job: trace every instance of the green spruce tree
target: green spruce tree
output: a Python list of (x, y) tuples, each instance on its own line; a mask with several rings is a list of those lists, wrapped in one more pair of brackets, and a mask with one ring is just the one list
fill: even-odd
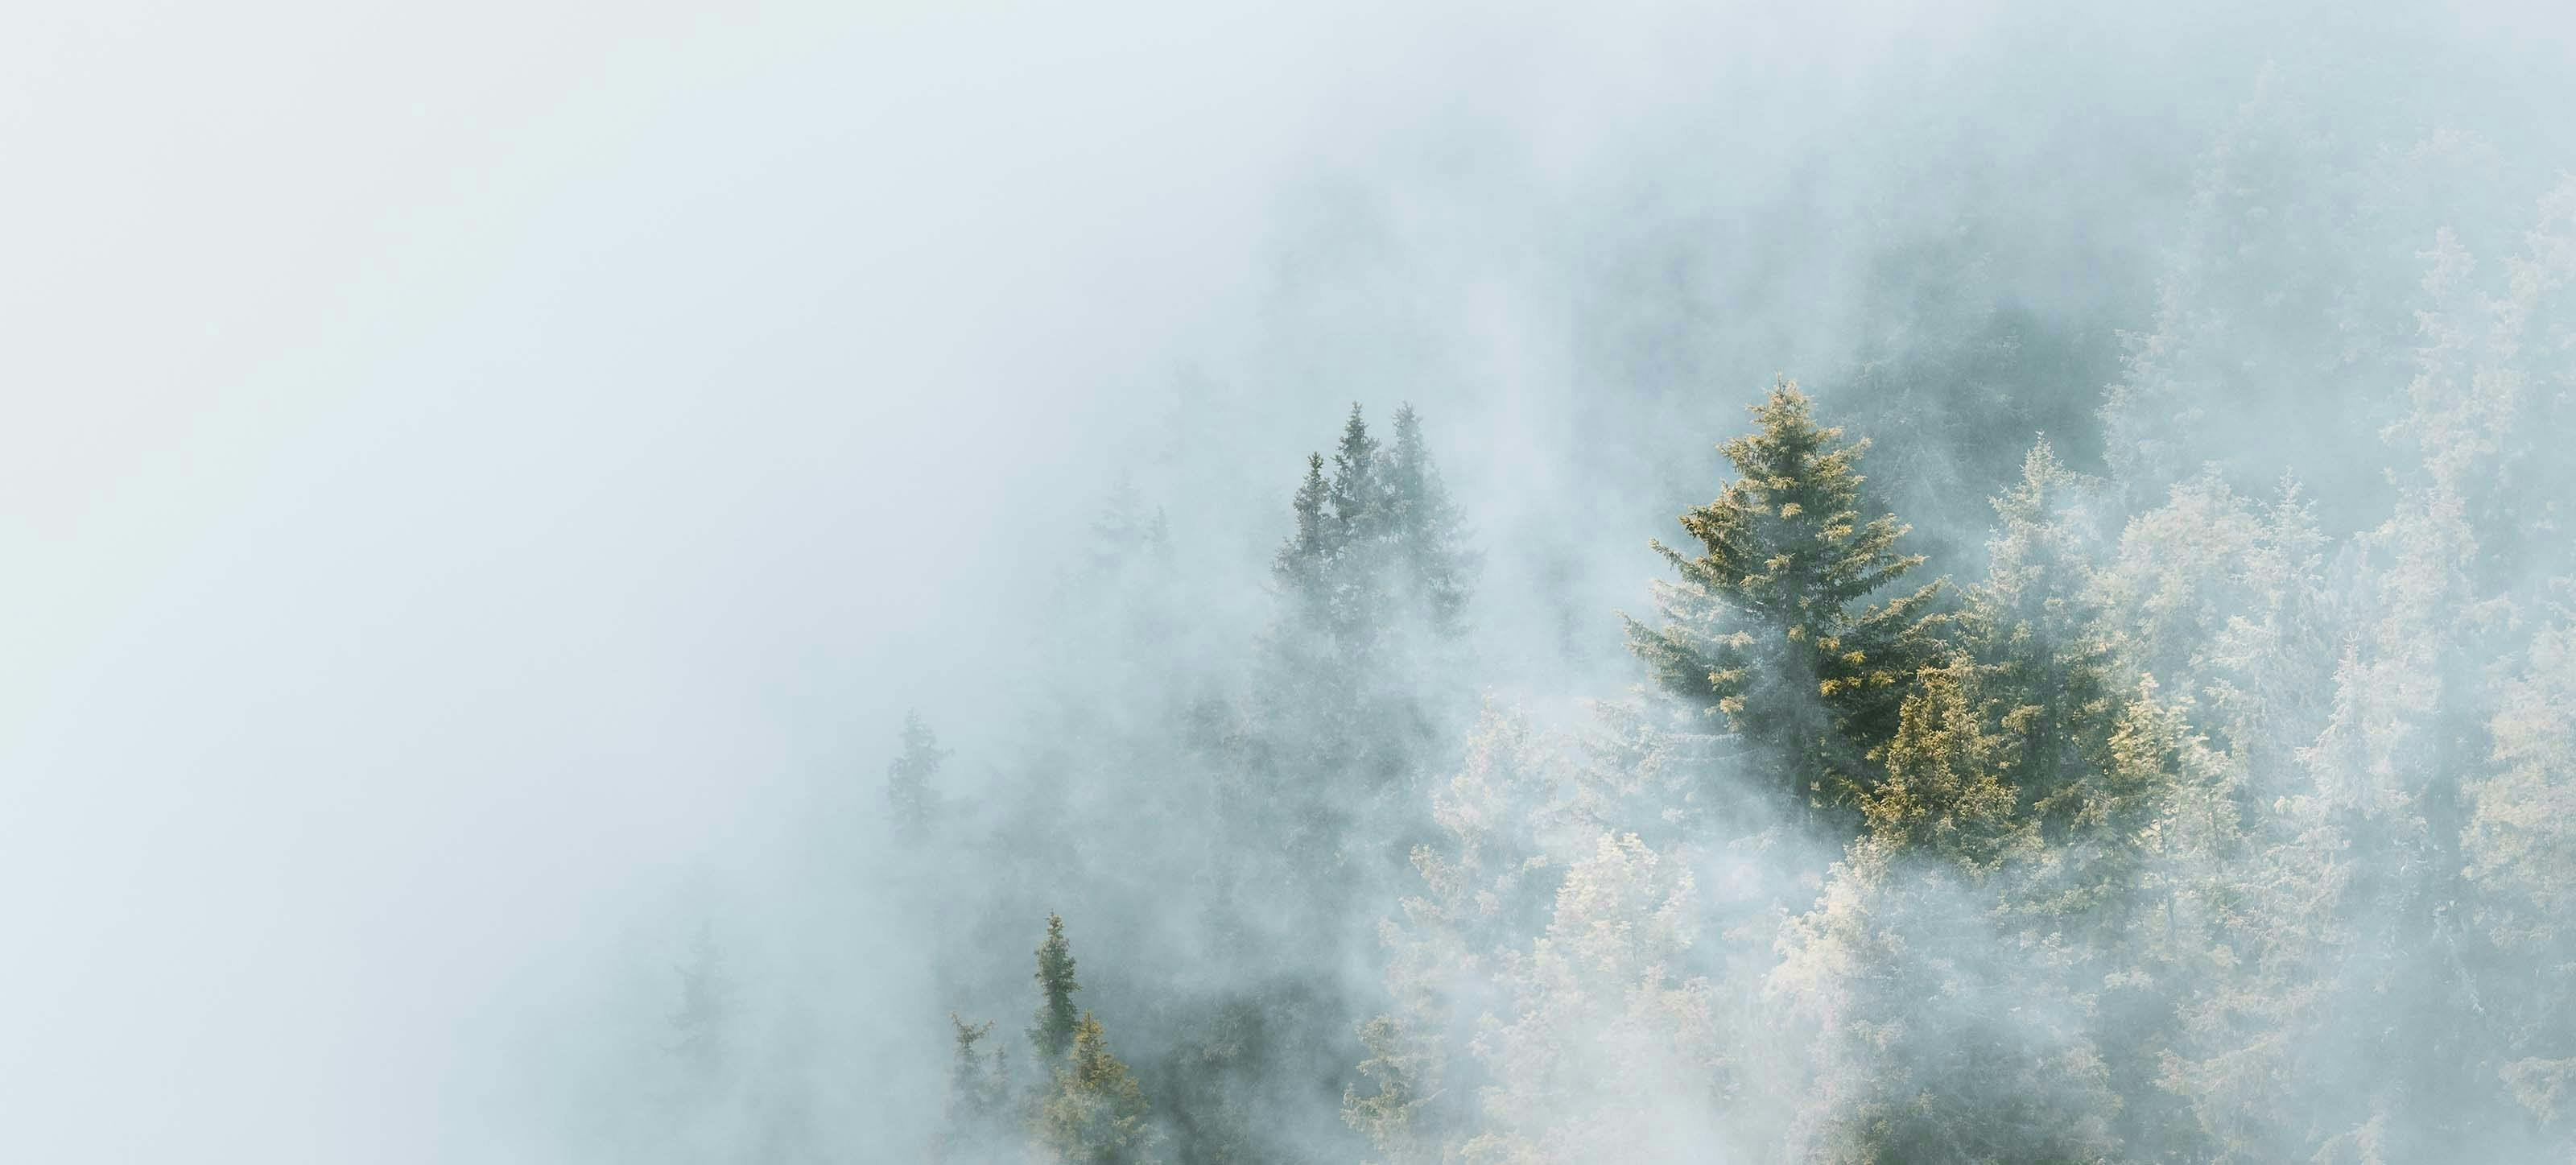
[(1041, 1000), (1029, 1035), (1042, 1063), (1052, 1065), (1061, 1061), (1072, 1051), (1079, 1016), (1071, 998), (1081, 987), (1075, 976), (1075, 958), (1071, 955), (1060, 915), (1049, 914), (1046, 937), (1036, 952), (1037, 968), (1034, 977), (1039, 984)]
[(1333, 458), (1334, 474), (1329, 497), (1332, 514), (1347, 539), (1364, 539), (1377, 535), (1385, 514), (1383, 487), (1380, 471), (1380, 443), (1369, 434), (1361, 404), (1353, 402)]
[(1340, 543), (1326, 509), (1330, 488), (1323, 472), (1321, 454), (1308, 455), (1306, 473), (1291, 502), (1296, 528), (1274, 556), (1273, 574), (1292, 619), (1302, 623), (1322, 623), (1331, 609), (1330, 574), (1334, 552)]
[(1654, 584), (1660, 626), (1627, 619), (1629, 644), (1664, 690), (1705, 709), (1765, 752), (1791, 804), (1848, 814), (1874, 779), (1878, 750), (1895, 732), (1902, 699), (1917, 668), (1943, 653), (1933, 606), (1943, 587), (1938, 581), (1875, 603), (1869, 601), (1923, 562), (1894, 548), (1906, 528), (1890, 515), (1873, 515), (1855, 467), (1868, 441), (1842, 442), (1841, 430), (1817, 425), (1809, 399), (1784, 378), (1752, 412), (1761, 427), (1719, 447), (1738, 473), (1713, 501), (1683, 513), (1681, 523), (1703, 549), (1695, 556), (1651, 542), (1682, 577)]
[(1135, 1076), (1110, 1050), (1098, 1018), (1085, 1011), (1073, 1029), (1068, 1060), (1054, 1070), (1051, 1091), (1035, 1117), (1035, 1139), (1063, 1165), (1154, 1165), (1156, 1130), (1148, 1123), (1149, 1105)]

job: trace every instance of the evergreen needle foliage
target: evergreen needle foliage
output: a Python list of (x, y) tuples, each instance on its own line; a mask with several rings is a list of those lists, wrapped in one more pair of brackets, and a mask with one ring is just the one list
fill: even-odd
[(1736, 473), (1711, 502), (1685, 510), (1680, 522), (1701, 548), (1693, 555), (1650, 541), (1680, 577), (1653, 585), (1659, 625), (1627, 620), (1629, 644), (1664, 690), (1704, 708), (1761, 749), (1786, 801), (1802, 807), (1851, 811), (1874, 780), (1874, 762), (1896, 728), (1899, 708), (1916, 669), (1942, 652), (1939, 581), (1875, 602), (1870, 601), (1925, 561), (1895, 549), (1906, 528), (1891, 514), (1875, 513), (1856, 468), (1869, 443), (1815, 423), (1810, 399), (1784, 378), (1752, 412), (1759, 428), (1719, 446)]

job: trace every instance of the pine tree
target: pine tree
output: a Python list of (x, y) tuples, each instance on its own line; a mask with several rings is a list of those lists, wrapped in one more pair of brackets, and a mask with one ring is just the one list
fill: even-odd
[(1776, 1157), (1850, 1165), (1890, 1162), (2103, 1162), (2120, 1159), (2108, 1122), (2118, 1108), (2097, 1050), (2079, 1028), (2084, 1000), (2062, 996), (2047, 983), (2048, 965), (1987, 929), (1979, 901), (1945, 865), (1911, 866), (1874, 837), (1852, 842), (1810, 911), (1790, 920), (1780, 939), (1782, 958), (1765, 991), (1808, 1026), (1796, 1033), (1814, 1058), (1812, 1098), (1792, 1128), (1792, 1151)]
[(1374, 538), (1380, 531), (1386, 511), (1379, 459), (1381, 444), (1369, 435), (1361, 405), (1353, 402), (1333, 458), (1334, 472), (1329, 498), (1333, 517), (1348, 541)]
[(1992, 502), (1999, 521), (1986, 578), (1970, 591), (1958, 636), (1996, 676), (2011, 699), (2005, 719), (2017, 745), (2015, 782), (2024, 804), (2047, 801), (2086, 769), (2088, 740), (2112, 717), (2115, 674), (2112, 646), (2102, 627), (2104, 613), (2091, 583), (2094, 559), (2103, 549), (2093, 515), (2100, 498), (2098, 484), (2067, 469), (2044, 440), (2026, 455), (2020, 482)]
[(1392, 447), (1371, 436), (1361, 407), (1354, 403), (1332, 457), (1329, 477), (1322, 454), (1309, 454), (1306, 474), (1292, 502), (1296, 528), (1274, 557), (1274, 575), (1306, 632), (1322, 631), (1344, 661), (1367, 658), (1407, 622), (1420, 622), (1437, 635), (1454, 635), (1468, 595), (1475, 556), (1462, 546), (1462, 518), (1446, 491), (1425, 441), (1418, 414), (1408, 404), (1397, 409)]
[(1246, 992), (1226, 998), (1212, 1007), (1193, 1004), (1182, 1016), (1179, 1026), (1187, 1034), (1174, 1042), (1145, 1079), (1163, 1111), (1169, 1113), (1166, 1148), (1180, 1160), (1197, 1165), (1251, 1165), (1280, 1159), (1278, 1145), (1287, 1138), (1274, 1118), (1277, 1082), (1295, 1070), (1282, 1057), (1291, 1048), (1279, 1038), (1283, 1029), (1307, 1026), (1266, 992)]
[(1704, 913), (1689, 854), (1658, 852), (1634, 834), (1597, 836), (1567, 865), (1545, 928), (1494, 963), (1498, 987), (1507, 993), (1479, 1023), (1472, 1047), (1483, 1075), (1480, 1131), (1446, 1159), (1524, 1165), (1573, 1161), (1677, 1161), (1722, 1157), (1691, 1109), (1729, 1091), (1718, 998), (1709, 980), (1690, 973), (1692, 950), (1712, 937), (1699, 933)]
[[(1954, 622), (1956, 649), (1946, 662), (1919, 670), (1886, 755), (1887, 776), (1863, 797), (1872, 845), (1888, 855), (1935, 859), (1924, 875), (1952, 881), (1996, 923), (1997, 966), (2034, 999), (2094, 999), (2082, 1011), (2103, 1016), (2083, 1029), (2110, 1090), (2129, 1099), (2113, 1115), (2109, 1133), (2155, 1144), (2197, 1144), (2188, 1115), (2158, 1087), (2181, 972), (2128, 973), (2171, 944), (2132, 925), (2165, 873), (2157, 848), (2184, 838), (2160, 836), (2176, 798), (2192, 794), (2191, 756), (2197, 740), (2178, 710), (2159, 701), (2154, 683), (2124, 666), (2113, 647), (2095, 575), (2102, 544), (2094, 519), (2100, 485), (2067, 470), (2043, 442), (2026, 457), (2021, 482), (1994, 501), (1998, 519), (1987, 577), (1969, 589)], [(1948, 1035), (1907, 1054), (1947, 1047)], [(1891, 1060), (1893, 1072), (1918, 1068)]]
[(1989, 872), (2024, 831), (2011, 779), (2013, 740), (1995, 729), (2000, 703), (1985, 694), (1984, 675), (1964, 652), (1945, 664), (1921, 668), (1901, 710), (1898, 729), (1887, 750), (1886, 773), (1859, 797), (1871, 837), (1893, 852), (1912, 849), (1934, 853), (1980, 875)]
[(1078, 1020), (1072, 997), (1081, 987), (1075, 976), (1075, 966), (1059, 915), (1049, 914), (1046, 937), (1036, 952), (1037, 969), (1034, 976), (1040, 987), (1041, 1002), (1029, 1035), (1043, 1063), (1054, 1064), (1063, 1060), (1073, 1048)]
[(1460, 668), (1438, 666), (1438, 653), (1455, 643), (1473, 561), (1460, 544), (1459, 516), (1442, 486), (1414, 411), (1400, 409), (1392, 449), (1372, 435), (1361, 406), (1353, 404), (1331, 456), (1310, 453), (1291, 507), (1295, 524), (1272, 561), (1280, 611), (1261, 641), (1255, 695), (1257, 729), (1248, 734), (1240, 811), (1228, 821), (1248, 862), (1274, 866), (1250, 876), (1271, 881), (1295, 879), (1318, 926), (1342, 908), (1354, 879), (1372, 863), (1396, 865), (1405, 824), (1389, 820), (1390, 809), (1413, 812), (1416, 805), (1388, 795), (1417, 774), (1465, 701), (1463, 690), (1443, 683)]
[(1384, 664), (1388, 637), (1397, 612), (1387, 603), (1398, 547), (1393, 543), (1382, 446), (1369, 432), (1360, 405), (1354, 402), (1331, 460), (1333, 471), (1325, 497), (1332, 549), (1329, 573), (1330, 606), (1324, 623), (1334, 652), (1331, 666), (1341, 673), (1342, 689), (1352, 700), (1361, 700), (1373, 673)]
[(1398, 548), (1402, 578), (1409, 600), (1418, 607), (1436, 634), (1456, 635), (1467, 594), (1467, 578), (1473, 568), (1473, 556), (1461, 547), (1460, 516), (1448, 494), (1425, 443), (1418, 414), (1409, 403), (1400, 406), (1394, 416), (1394, 439), (1384, 467), (1388, 529)]
[(1863, 797), (1874, 834), (1895, 845), (1927, 845), (1967, 867), (1987, 870), (2010, 851), (2042, 842), (2060, 848), (2050, 876), (2062, 879), (2097, 855), (2103, 844), (2124, 848), (2152, 808), (2152, 788), (2131, 788), (2123, 782), (2155, 784), (2133, 732), (2128, 763), (2117, 763), (2113, 742), (2125, 720), (2148, 714), (2114, 691), (2123, 680), (2091, 579), (2100, 542), (2089, 515), (2097, 484), (2067, 470), (2043, 441), (2026, 456), (2021, 482), (1993, 502), (2001, 522), (1990, 544), (1990, 569), (1952, 619), (1955, 650), (1943, 663), (1922, 667), (1900, 710), (1898, 732), (1886, 750), (1885, 784)]
[(1332, 556), (1340, 541), (1325, 510), (1330, 490), (1322, 470), (1323, 460), (1320, 454), (1309, 454), (1306, 474), (1293, 498), (1292, 505), (1296, 529), (1274, 557), (1273, 574), (1292, 609), (1301, 620), (1320, 622), (1328, 616), (1331, 602), (1329, 578)]
[(1653, 592), (1663, 623), (1657, 628), (1626, 618), (1629, 642), (1662, 688), (1723, 719), (1783, 766), (1792, 803), (1848, 809), (1871, 782), (1875, 753), (1895, 731), (1900, 701), (1915, 670), (1941, 652), (1932, 605), (1943, 588), (1939, 581), (1876, 604), (1867, 601), (1923, 562), (1893, 549), (1906, 528), (1890, 515), (1863, 518), (1869, 506), (1856, 465), (1869, 442), (1840, 443), (1842, 431), (1815, 424), (1809, 399), (1784, 378), (1752, 412), (1761, 427), (1720, 447), (1739, 475), (1712, 501), (1682, 514), (1681, 524), (1704, 548), (1696, 557), (1650, 542), (1682, 576), (1678, 582), (1657, 581)]
[(1345, 1085), (1342, 1115), (1350, 1127), (1366, 1136), (1380, 1157), (1378, 1165), (1426, 1165), (1439, 1159), (1438, 1141), (1424, 1126), (1423, 1111), (1430, 1100), (1415, 1077), (1421, 1054), (1406, 1048), (1402, 1030), (1391, 1017), (1379, 1016), (1359, 1024), (1357, 1033), (1367, 1058), (1358, 1065), (1358, 1072), (1373, 1085), (1373, 1092), (1363, 1094), (1356, 1086)]
[(1060, 1162), (1070, 1165), (1153, 1165), (1156, 1130), (1148, 1123), (1149, 1105), (1135, 1076), (1110, 1050), (1098, 1018), (1085, 1011), (1073, 1028), (1068, 1061), (1054, 1070), (1051, 1092), (1035, 1115), (1036, 1139)]
[(974, 1163), (987, 1160), (1003, 1125), (1007, 1097), (1001, 1049), (980, 1050), (978, 1045), (991, 1034), (993, 1023), (970, 1024), (951, 1012), (954, 1046), (946, 1106), (941, 1158)]
[(899, 838), (917, 842), (927, 836), (939, 814), (942, 799), (931, 783), (951, 753), (939, 747), (936, 736), (917, 712), (907, 713), (902, 732), (903, 752), (888, 765), (886, 796)]
[(2469, 786), (2472, 813), (2462, 846), (2479, 898), (2474, 920), (2498, 958), (2483, 999), (2502, 1038), (2501, 1071), (2517, 1102), (2566, 1141), (2576, 1142), (2576, 610), (2564, 601), (2576, 598), (2576, 579), (2563, 579), (2555, 618), (2534, 637), (2516, 673), (2502, 682), (2493, 727), (2495, 775)]

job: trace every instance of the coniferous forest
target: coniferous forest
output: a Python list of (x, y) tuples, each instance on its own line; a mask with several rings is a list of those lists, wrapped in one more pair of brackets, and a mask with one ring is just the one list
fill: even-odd
[[(1471, 456), (1398, 386), (1297, 422), (1311, 453), (1237, 468), (1268, 500), (1229, 514), (1104, 467), (1093, 517), (1039, 570), (1006, 668), (1039, 677), (961, 717), (912, 714), (814, 832), (815, 876), (859, 879), (887, 905), (845, 957), (913, 963), (929, 985), (841, 1077), (800, 1041), (810, 1004), (731, 1007), (713, 938), (680, 967), (662, 1090), (623, 1135), (689, 1159), (1248, 1165), (1276, 1163), (2562, 1161), (2576, 1153), (2576, 440), (2576, 179), (2556, 176), (2476, 245), (2409, 194), (2475, 142), (2349, 143), (2268, 71), (2197, 153), (2180, 229), (2130, 318), (2109, 329), (1954, 301), (1908, 307), (1898, 350), (1829, 367), (1815, 388), (1786, 375), (1679, 385), (1664, 416), (1690, 416), (1699, 452), (1663, 523), (1627, 528), (1630, 603), (1567, 620), (1601, 686), (1571, 693), (1494, 663), (1533, 623), (1488, 609), (1488, 567), (1556, 534), (1485, 512), (1445, 467)], [(849, 1126), (834, 1093), (868, 1080), (911, 1099), (900, 1127)], [(1262, 572), (1194, 570), (1212, 524), (1269, 546)], [(1925, 265), (1928, 297), (1973, 297), (1947, 264), (1974, 266), (1990, 224)], [(1586, 422), (1610, 455), (1638, 437)]]
[[(902, 1044), (923, 1118), (864, 1157), (945, 1162), (1646, 1162), (2557, 1161), (2576, 1147), (2576, 457), (2576, 179), (2548, 188), (2505, 253), (2475, 256), (2447, 229), (2421, 239), (2414, 290), (2355, 324), (2340, 297), (2262, 298), (2375, 421), (2376, 508), (2319, 496), (2294, 465), (2252, 477), (2220, 429), (2244, 370), (2229, 366), (2241, 290), (2201, 269), (2268, 258), (2230, 147), (2206, 162), (2190, 240), (2072, 442), (2013, 429), (1955, 475), (1994, 480), (1976, 537), (1923, 538), (1907, 513), (1934, 485), (1876, 471), (1939, 433), (1862, 386), (1821, 398), (1793, 380), (1705, 387), (1739, 414), (1710, 431), (1699, 491), (1638, 540), (1636, 605), (1586, 632), (1625, 646), (1632, 684), (1535, 710), (1483, 684), (1480, 566), (1508, 540), (1443, 473), (1438, 419), (1399, 402), (1313, 418), (1314, 453), (1267, 469), (1276, 504), (1238, 519), (1276, 537), (1253, 626), (1198, 631), (1166, 505), (1113, 489), (1031, 634), (1099, 679), (997, 711), (1043, 745), (985, 784), (955, 779), (989, 725), (906, 719), (848, 863), (899, 902), (906, 930), (871, 937), (869, 951), (933, 965), (940, 1004), (902, 1022), (950, 1036), (945, 1063)], [(703, 1151), (833, 1160), (812, 1114), (833, 1084), (776, 1073), (752, 1016), (715, 1007), (704, 953), (679, 978), (670, 1126)], [(1943, 370), (1869, 370), (1861, 383), (1944, 383)], [(1987, 397), (2000, 431), (2031, 403)]]
[(13, 624), (0, 674), (0, 1160), (534, 1161), (670, 1165), (2576, 1164), (2576, 9), (2498, 0), (2129, 4), (899, 5), (612, 6), (370, 17), (48, 16), (8, 126), (23, 234), (0, 529)]

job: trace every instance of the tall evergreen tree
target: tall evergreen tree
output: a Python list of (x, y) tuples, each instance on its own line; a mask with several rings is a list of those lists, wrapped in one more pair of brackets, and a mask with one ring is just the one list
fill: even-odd
[(2095, 517), (2099, 485), (2068, 469), (2043, 440), (2025, 456), (2021, 480), (1992, 503), (1998, 519), (1986, 578), (1969, 590), (1958, 636), (1997, 676), (2011, 700), (2005, 717), (2017, 743), (2015, 784), (2024, 804), (2050, 804), (2060, 833), (2072, 808), (2052, 799), (2088, 771), (2093, 734), (2112, 719), (2116, 674), (2111, 643), (2101, 626), (2103, 611), (2091, 583), (2094, 561), (2104, 548)]
[(2093, 1163), (2120, 1159), (2108, 1120), (2118, 1108), (2097, 1050), (2078, 1028), (2084, 1002), (2051, 989), (2049, 966), (1987, 928), (1979, 900), (1953, 866), (1905, 864), (1878, 838), (1852, 842), (1810, 911), (1789, 921), (1780, 939), (1782, 957), (1765, 990), (1814, 1027), (1794, 1032), (1814, 1061), (1811, 1099), (1791, 1129), (1790, 1159), (1857, 1165), (1900, 1162)]
[(1898, 731), (1886, 749), (1884, 783), (1862, 797), (1875, 834), (1892, 843), (1928, 843), (1953, 860), (1988, 869), (2012, 850), (2043, 842), (2054, 847), (2049, 876), (2053, 883), (2086, 882), (2103, 894), (2122, 876), (2110, 873), (2154, 808), (2158, 779), (2136, 732), (2122, 739), (2123, 725), (2152, 723), (2158, 710), (2116, 660), (2100, 599), (2091, 582), (2100, 541), (2089, 510), (2099, 487), (2065, 468), (2043, 441), (2026, 456), (2021, 482), (1993, 501), (1999, 519), (1986, 578), (1968, 589), (1952, 621), (1953, 652), (1941, 663), (1920, 668), (1900, 710)]
[(1036, 1114), (1036, 1139), (1063, 1165), (1154, 1165), (1157, 1131), (1148, 1123), (1149, 1105), (1135, 1076), (1111, 1051), (1098, 1018), (1085, 1011), (1073, 1029), (1068, 1061), (1054, 1070), (1051, 1092)]
[[(1273, 558), (1280, 612), (1263, 639), (1256, 693), (1258, 712), (1245, 749), (1258, 791), (1235, 824), (1250, 850), (1265, 851), (1291, 867), (1264, 876), (1298, 878), (1322, 910), (1336, 910), (1348, 875), (1356, 819), (1387, 810), (1387, 796), (1426, 762), (1446, 725), (1439, 680), (1455, 670), (1431, 666), (1432, 654), (1455, 639), (1474, 559), (1461, 545), (1460, 515), (1441, 484), (1416, 413), (1400, 409), (1392, 448), (1372, 435), (1361, 407), (1353, 404), (1331, 457), (1311, 453), (1291, 506), (1295, 525)], [(1403, 852), (1398, 845), (1381, 856), (1390, 865)]]
[(1474, 556), (1461, 546), (1461, 518), (1428, 451), (1418, 414), (1409, 403), (1400, 405), (1393, 418), (1394, 437), (1383, 472), (1388, 512), (1387, 525), (1400, 553), (1399, 569), (1407, 598), (1421, 610), (1435, 634), (1457, 635)]
[(1361, 405), (1353, 402), (1333, 457), (1334, 473), (1329, 497), (1332, 513), (1346, 539), (1359, 540), (1376, 536), (1383, 525), (1386, 511), (1380, 469), (1380, 443), (1369, 434)]
[(1029, 1035), (1043, 1062), (1051, 1065), (1062, 1060), (1072, 1051), (1079, 1016), (1071, 998), (1081, 987), (1075, 976), (1075, 966), (1059, 915), (1049, 914), (1046, 937), (1036, 952), (1037, 969), (1034, 976), (1040, 987), (1041, 1000)]
[(1912, 850), (1936, 854), (1982, 876), (2027, 836), (2013, 784), (2013, 740), (1994, 723), (2006, 715), (1986, 690), (1988, 678), (1964, 652), (1946, 664), (1922, 667), (1900, 711), (1898, 728), (1887, 750), (1886, 773), (1859, 797), (1871, 838), (1893, 852)]
[(944, 1160), (979, 1163), (990, 1159), (1004, 1125), (1007, 1092), (1000, 1048), (982, 1049), (978, 1047), (992, 1032), (993, 1023), (970, 1024), (951, 1012), (953, 1051), (940, 1156)]
[(906, 715), (902, 733), (902, 752), (889, 764), (885, 794), (898, 836), (907, 841), (919, 841), (928, 835), (939, 813), (942, 799), (932, 782), (951, 753), (939, 747), (936, 735), (916, 711)]
[(1817, 425), (1809, 398), (1783, 378), (1752, 411), (1760, 427), (1719, 447), (1738, 474), (1713, 501), (1683, 513), (1681, 524), (1703, 547), (1696, 557), (1650, 542), (1682, 577), (1653, 587), (1661, 626), (1626, 619), (1629, 643), (1663, 689), (1705, 709), (1768, 753), (1793, 804), (1848, 810), (1871, 781), (1877, 750), (1895, 732), (1900, 701), (1915, 670), (1942, 652), (1933, 605), (1943, 586), (1938, 581), (1874, 604), (1868, 600), (1922, 563), (1894, 549), (1905, 528), (1891, 515), (1872, 516), (1856, 466), (1869, 442), (1842, 443), (1841, 430)]
[(1407, 404), (1397, 410), (1391, 447), (1371, 436), (1361, 406), (1354, 404), (1330, 460), (1329, 477), (1321, 453), (1309, 455), (1305, 476), (1291, 503), (1296, 525), (1274, 559), (1274, 576), (1291, 605), (1301, 634), (1319, 634), (1333, 646), (1341, 666), (1364, 666), (1406, 623), (1421, 623), (1437, 635), (1454, 635), (1467, 597), (1476, 557), (1462, 545), (1462, 519), (1431, 458), (1418, 413)]
[(1402, 1028), (1391, 1017), (1379, 1016), (1362, 1023), (1357, 1030), (1366, 1057), (1356, 1069), (1374, 1088), (1364, 1095), (1356, 1086), (1346, 1086), (1342, 1113), (1348, 1126), (1368, 1137), (1382, 1165), (1427, 1165), (1438, 1160), (1439, 1143), (1423, 1113), (1430, 1100), (1418, 1078), (1423, 1053), (1407, 1048)]
[(2502, 681), (2493, 725), (2495, 775), (2470, 786), (2472, 813), (2463, 846), (2480, 899), (2473, 919), (2499, 957), (2481, 999), (2494, 1017), (2499, 1075), (2517, 1102), (2551, 1134), (2561, 1150), (2576, 1151), (2576, 611), (2564, 601), (2576, 597), (2576, 579), (2561, 579), (2555, 617), (2533, 639), (2516, 674)]

